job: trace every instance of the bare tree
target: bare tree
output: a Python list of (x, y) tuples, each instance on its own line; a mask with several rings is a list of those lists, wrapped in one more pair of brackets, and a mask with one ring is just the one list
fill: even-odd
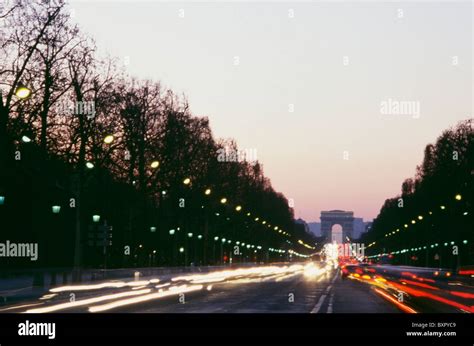
[[(0, 75), (2, 79), (0, 98), (0, 164), (5, 162), (8, 149), (7, 130), (9, 119), (13, 109), (18, 105), (19, 101), (14, 99), (15, 92), (22, 83), (29, 84), (31, 81), (27, 73), (34, 62), (35, 54), (40, 46), (44, 41), (48, 31), (54, 24), (63, 9), (64, 4), (61, 2), (53, 4), (47, 3), (35, 3), (31, 4), (24, 2), (18, 2), (15, 6), (7, 10), (6, 14), (2, 16), (2, 27), (9, 29), (4, 29), (5, 36), (2, 37), (0, 54), (2, 63), (0, 67)], [(37, 91), (32, 89), (33, 95)]]

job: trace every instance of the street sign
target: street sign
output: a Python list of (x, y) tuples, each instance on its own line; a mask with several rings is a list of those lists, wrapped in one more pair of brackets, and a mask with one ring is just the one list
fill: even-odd
[(113, 230), (112, 226), (108, 226), (105, 221), (104, 224), (99, 226), (95, 225), (89, 225), (88, 240), (88, 246), (95, 247), (110, 247), (112, 244), (112, 230)]

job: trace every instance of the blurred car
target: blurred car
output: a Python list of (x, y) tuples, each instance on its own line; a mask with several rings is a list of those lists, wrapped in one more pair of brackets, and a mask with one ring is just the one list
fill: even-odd
[(358, 265), (352, 264), (341, 265), (341, 277), (344, 279), (348, 277), (350, 275), (348, 274), (354, 273), (357, 266)]

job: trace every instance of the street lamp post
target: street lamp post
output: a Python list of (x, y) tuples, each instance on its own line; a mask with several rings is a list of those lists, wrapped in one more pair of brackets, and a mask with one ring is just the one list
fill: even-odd
[(218, 255), (216, 253), (216, 244), (219, 240), (219, 237), (217, 236), (214, 237), (213, 250), (213, 263), (216, 264), (218, 263), (217, 258)]
[[(179, 254), (185, 253), (184, 252), (184, 247), (180, 247), (179, 250)], [(179, 261), (177, 262), (180, 262), (181, 256), (179, 256)]]
[(73, 276), (72, 278), (73, 282), (81, 282), (81, 276), (80, 269), (82, 260), (81, 227), (81, 206), (82, 182), (82, 167), (81, 172), (73, 176), (74, 183), (75, 187), (75, 196), (76, 200), (75, 211), (75, 242), (74, 249), (73, 272)]
[[(78, 172), (74, 173), (71, 178), (73, 187), (73, 194), (75, 198), (75, 243), (74, 248), (73, 271), (73, 281), (77, 282), (81, 282), (82, 249), (81, 219), (82, 217), (81, 202), (83, 190), (88, 181), (84, 179), (85, 172), (85, 168), (92, 170), (94, 166), (93, 162), (85, 161), (85, 157), (79, 155)], [(114, 139), (113, 135), (109, 135), (104, 138), (104, 142), (107, 144), (111, 144)], [(99, 222), (100, 216), (95, 214), (92, 221)], [(97, 216), (98, 220), (96, 221)]]
[[(184, 267), (187, 267), (188, 259), (188, 253), (189, 247), (186, 248), (188, 249), (185, 249), (181, 248), (180, 250), (181, 252), (184, 252)], [(183, 251), (181, 251), (181, 249), (183, 249)]]
[(196, 245), (196, 263), (202, 263), (202, 252), (200, 250), (201, 247), (200, 246), (202, 242), (202, 235), (198, 235)]
[[(186, 248), (187, 248), (186, 254), (192, 250), (189, 249), (193, 249), (192, 242), (193, 244), (193, 233), (189, 232), (187, 235), (187, 244)], [(187, 257), (187, 260), (191, 260), (193, 258), (191, 257)], [(186, 260), (186, 264), (187, 266), (187, 262)], [(195, 257), (195, 254), (194, 255)]]
[(224, 261), (223, 257), (224, 255), (224, 244), (226, 243), (226, 239), (224, 237), (221, 241), (221, 245), (220, 258), (219, 262), (221, 262), (221, 260), (223, 264), (225, 264)]
[(175, 229), (171, 229), (169, 232), (170, 235), (172, 239), (171, 242), (171, 261), (172, 265), (176, 265), (176, 259), (175, 250), (176, 252), (175, 245), (176, 247), (175, 239), (174, 234), (175, 236)]

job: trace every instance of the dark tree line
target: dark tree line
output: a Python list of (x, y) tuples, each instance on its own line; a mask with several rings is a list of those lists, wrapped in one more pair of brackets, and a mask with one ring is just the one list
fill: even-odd
[[(417, 168), (415, 177), (407, 179), (403, 182), (400, 195), (386, 200), (370, 231), (365, 237), (366, 244), (374, 243), (369, 249), (369, 255), (390, 253), (406, 249), (410, 251), (391, 255), (392, 262), (428, 266), (455, 266), (473, 262), (474, 225), (473, 220), (473, 207), (474, 141), (473, 120), (469, 119), (461, 122), (454, 127), (443, 132), (434, 144), (428, 144), (425, 149), (423, 162)], [(457, 246), (460, 256), (453, 256), (453, 246)]]
[[(295, 235), (293, 212), (284, 196), (273, 189), (260, 163), (235, 160), (224, 162), (217, 161), (219, 150), (238, 151), (236, 143), (230, 140), (215, 140), (207, 118), (193, 116), (186, 98), (162, 86), (159, 82), (135, 79), (123, 72), (115, 60), (98, 58), (93, 40), (82, 34), (70, 20), (66, 5), (60, 1), (27, 2), (18, 1), (0, 9), (2, 32), (0, 36), (0, 197), (5, 197), (0, 209), (0, 240), (39, 242), (40, 256), (37, 266), (96, 265), (104, 260), (101, 247), (87, 245), (96, 235), (106, 229), (112, 234), (112, 245), (107, 251), (108, 266), (125, 266), (178, 264), (197, 262), (206, 264), (222, 262), (224, 257), (238, 261), (271, 261), (288, 259), (288, 255), (268, 249), (295, 250), (307, 254), (307, 249), (296, 242), (301, 238), (309, 244), (314, 240), (307, 234)], [(236, 240), (246, 245), (239, 247), (240, 255), (234, 255)], [(24, 98), (17, 92), (23, 88), (31, 93)], [(15, 266), (19, 261), (8, 260), (6, 265)], [(52, 206), (60, 206), (60, 212), (52, 213)], [(94, 222), (91, 215), (100, 215), (100, 221)]]

